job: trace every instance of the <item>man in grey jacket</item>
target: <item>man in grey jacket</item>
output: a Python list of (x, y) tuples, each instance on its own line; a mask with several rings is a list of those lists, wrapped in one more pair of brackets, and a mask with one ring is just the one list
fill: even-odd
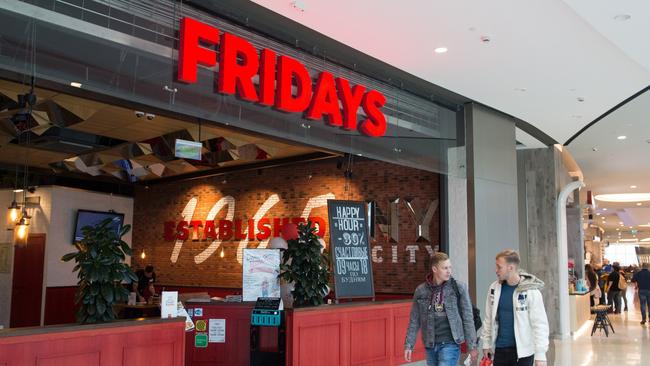
[[(460, 344), (466, 341), (473, 363), (478, 355), (476, 340), (476, 331), (474, 327), (472, 306), (466, 285), (451, 278), (451, 264), (446, 254), (439, 252), (432, 255), (432, 272), (427, 276), (426, 281), (417, 287), (414, 294), (409, 324), (407, 331), (404, 356), (407, 362), (411, 362), (412, 351), (416, 341), (418, 330), (421, 329), (422, 337), (426, 351), (427, 366), (456, 366), (460, 357)], [(453, 287), (457, 285), (457, 290)]]

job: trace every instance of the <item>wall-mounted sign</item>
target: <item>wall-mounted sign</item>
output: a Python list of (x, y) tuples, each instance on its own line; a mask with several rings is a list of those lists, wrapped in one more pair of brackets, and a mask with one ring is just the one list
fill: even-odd
[(335, 290), (336, 298), (374, 297), (374, 291), (371, 256), (368, 239), (369, 234), (368, 219), (365, 202), (334, 200), (328, 200), (328, 209), (330, 228), (330, 246), (334, 268)]
[[(375, 90), (368, 90), (362, 85), (351, 86), (349, 81), (324, 71), (319, 73), (314, 84), (307, 68), (299, 61), (265, 48), (258, 53), (254, 46), (246, 40), (191, 18), (181, 18), (178, 75), (179, 80), (188, 83), (197, 82), (197, 66), (215, 67), (219, 63), (216, 88), (219, 93), (234, 95), (244, 100), (275, 108), (286, 113), (304, 113), (305, 118), (316, 120), (325, 119), (329, 125), (349, 130), (358, 130), (363, 134), (373, 137), (384, 136), (386, 129), (386, 118), (381, 111), (386, 102), (385, 95)], [(356, 114), (360, 107), (367, 117), (358, 123)], [(208, 45), (213, 49), (203, 47), (201, 44)], [(295, 84), (296, 93), (292, 92)], [(220, 52), (215, 51), (217, 45)]]
[[(296, 224), (307, 221), (302, 218), (262, 218), (258, 220), (252, 219), (244, 220), (240, 219), (230, 220), (226, 219), (218, 220), (165, 221), (164, 226), (164, 239), (168, 241), (177, 240), (185, 240), (190, 239), (199, 240), (219, 239), (223, 241), (247, 239), (251, 241), (260, 241), (268, 239), (272, 236), (280, 236), (281, 227), (291, 222)], [(315, 234), (320, 237), (324, 237), (326, 228), (325, 219), (318, 217), (310, 217), (307, 219), (317, 224), (318, 230)]]

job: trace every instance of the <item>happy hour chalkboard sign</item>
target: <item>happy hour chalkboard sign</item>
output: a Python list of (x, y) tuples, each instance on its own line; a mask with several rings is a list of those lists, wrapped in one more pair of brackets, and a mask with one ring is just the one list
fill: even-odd
[(357, 201), (327, 200), (330, 232), (330, 247), (333, 262), (336, 298), (374, 297), (374, 291), (372, 271), (372, 265), (368, 240), (368, 218), (365, 203)]

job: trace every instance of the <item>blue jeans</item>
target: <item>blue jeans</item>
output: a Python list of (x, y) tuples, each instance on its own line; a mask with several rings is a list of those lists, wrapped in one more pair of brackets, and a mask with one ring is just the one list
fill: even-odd
[(426, 352), (427, 362), (427, 366), (456, 366), (460, 357), (460, 346), (453, 342), (444, 342), (442, 343), (435, 343), (433, 348), (425, 348)]
[[(642, 316), (642, 320), (645, 321), (647, 320), (646, 315), (646, 308), (648, 305), (649, 300), (650, 302), (650, 290), (639, 290), (640, 307)], [(647, 312), (650, 313), (650, 307)]]

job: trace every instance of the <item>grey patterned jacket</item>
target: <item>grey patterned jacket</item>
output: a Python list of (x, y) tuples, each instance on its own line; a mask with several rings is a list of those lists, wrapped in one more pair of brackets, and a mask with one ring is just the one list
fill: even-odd
[[(476, 348), (476, 330), (474, 326), (472, 307), (467, 287), (464, 283), (456, 281), (461, 297), (459, 302), (450, 281), (447, 281), (443, 288), (444, 304), (454, 340), (458, 345), (466, 340), (469, 351)], [(416, 289), (413, 298), (413, 302), (406, 336), (405, 345), (405, 350), (412, 350), (415, 344), (418, 331), (420, 329), (425, 347), (433, 347), (435, 343), (434, 318), (433, 309), (429, 307), (433, 290), (431, 280), (431, 273), (427, 277), (427, 281), (419, 285)]]

